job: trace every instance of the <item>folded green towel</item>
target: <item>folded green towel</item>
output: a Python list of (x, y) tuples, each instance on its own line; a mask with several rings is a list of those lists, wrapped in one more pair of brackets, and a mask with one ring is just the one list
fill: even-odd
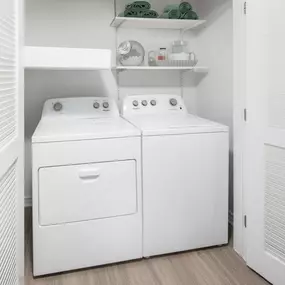
[(160, 15), (159, 18), (165, 19), (169, 19), (169, 14), (168, 13), (164, 13)]
[(172, 5), (168, 5), (165, 7), (163, 12), (166, 13), (170, 12), (172, 10), (179, 10), (179, 5), (181, 4), (170, 4)]
[(125, 8), (126, 10), (139, 11), (146, 11), (151, 9), (151, 4), (147, 1), (134, 1), (133, 3), (127, 4)]
[(158, 18), (158, 13), (156, 11), (152, 10), (147, 10), (149, 11), (145, 11), (141, 12), (141, 17), (144, 18)]
[(178, 9), (174, 9), (167, 12), (164, 12), (160, 17), (160, 18), (171, 19), (180, 19), (181, 15), (180, 11)]
[(198, 13), (196, 13), (193, 11), (189, 11), (185, 13), (182, 15), (181, 14), (181, 19), (192, 20), (198, 20), (199, 18), (197, 14)]
[(179, 4), (175, 4), (167, 5), (164, 9), (164, 13), (170, 12), (172, 10), (178, 10), (182, 13), (185, 13), (193, 9), (192, 8), (192, 7), (190, 3), (186, 2), (183, 2)]
[(191, 10), (192, 10), (192, 5), (188, 2), (182, 2), (181, 4), (180, 2), (179, 9), (182, 14), (183, 14)]
[(137, 11), (127, 10), (119, 14), (119, 17), (125, 17), (142, 18), (158, 18), (158, 14), (157, 12), (153, 10), (143, 11)]
[(125, 11), (120, 13), (119, 16), (120, 17), (133, 17), (135, 18), (142, 17), (142, 12), (138, 11), (129, 10), (125, 10)]

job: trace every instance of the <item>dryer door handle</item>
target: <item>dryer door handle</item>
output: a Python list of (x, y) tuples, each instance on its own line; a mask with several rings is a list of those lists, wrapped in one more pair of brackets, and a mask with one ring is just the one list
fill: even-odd
[(79, 175), (80, 179), (85, 180), (95, 180), (99, 178), (100, 177), (100, 173), (98, 169), (81, 169), (83, 170), (79, 170)]

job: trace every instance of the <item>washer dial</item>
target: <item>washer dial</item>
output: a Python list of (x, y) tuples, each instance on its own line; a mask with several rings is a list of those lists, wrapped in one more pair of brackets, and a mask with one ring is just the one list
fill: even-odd
[(148, 104), (147, 100), (143, 100), (142, 103), (143, 106), (147, 106)]
[(105, 102), (104, 101), (103, 106), (105, 109), (109, 108), (109, 103), (107, 102)]
[(151, 102), (150, 102), (152, 106), (156, 106), (157, 104), (156, 100), (151, 100)]
[(93, 105), (93, 106), (95, 109), (99, 109), (100, 108), (100, 104), (97, 102), (96, 101)]
[(134, 107), (138, 107), (139, 103), (137, 100), (135, 100), (132, 102)]
[(176, 99), (175, 98), (171, 98), (173, 99), (170, 99), (170, 105), (175, 107), (175, 105), (176, 107), (178, 103)]
[(53, 105), (53, 109), (57, 112), (61, 111), (63, 107), (62, 103), (58, 102), (57, 102)]

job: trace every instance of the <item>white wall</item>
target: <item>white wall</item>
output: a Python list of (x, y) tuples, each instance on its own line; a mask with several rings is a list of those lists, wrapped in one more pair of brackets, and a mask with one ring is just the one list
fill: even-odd
[[(172, 41), (178, 39), (180, 35), (178, 31), (160, 30), (118, 30), (117, 35), (115, 29), (109, 26), (113, 18), (114, 13), (113, 0), (26, 0), (26, 45), (35, 46), (51, 46), (85, 48), (107, 48), (113, 51), (113, 63), (115, 64), (116, 45), (127, 39), (137, 40), (142, 43), (146, 50), (157, 49), (161, 47), (170, 47)], [(109, 71), (100, 72), (58, 71), (25, 71), (25, 124), (26, 154), (25, 197), (29, 200), (31, 196), (31, 137), (40, 119), (43, 104), (48, 98), (86, 96), (106, 96), (120, 99), (129, 94), (170, 93), (181, 94), (181, 77), (179, 72), (123, 72), (118, 75), (118, 85), (116, 79), (117, 75)], [(193, 73), (188, 72), (183, 75), (183, 93), (189, 112), (196, 113), (196, 81)], [(188, 31), (184, 38), (189, 41), (192, 50), (196, 50), (196, 35)], [(165, 4), (174, 2), (170, 0), (153, 0), (154, 8), (160, 12)], [(119, 7), (129, 1), (121, 0)]]
[(26, 0), (26, 45), (45, 46), (73, 47), (80, 48), (115, 48), (115, 30), (109, 26), (110, 22), (113, 17), (113, 0), (107, 0), (104, 1), (92, 0)]
[(199, 14), (202, 18), (207, 20), (205, 27), (202, 31), (197, 34), (197, 40), (200, 63), (203, 65), (209, 66), (210, 70), (209, 74), (197, 85), (197, 111), (200, 116), (222, 123), (230, 127), (231, 133), (230, 137), (231, 141), (230, 168), (230, 211), (233, 212), (233, 162), (232, 158), (233, 140), (232, 132), (233, 120), (233, 17), (232, 0), (200, 0), (198, 3), (198, 10)]

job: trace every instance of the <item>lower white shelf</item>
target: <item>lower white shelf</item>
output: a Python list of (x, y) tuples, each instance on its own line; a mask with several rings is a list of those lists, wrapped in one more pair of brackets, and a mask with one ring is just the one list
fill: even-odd
[(24, 67), (27, 69), (35, 69), (58, 70), (111, 70), (111, 57), (112, 53), (111, 50), (105, 49), (91, 49), (71, 48), (49, 47), (36, 47), (26, 46), (24, 49)]
[(118, 72), (123, 71), (147, 71), (176, 71), (190, 71), (198, 73), (208, 73), (209, 69), (208, 67), (197, 66), (193, 67), (185, 67), (167, 66), (117, 66), (112, 68), (113, 70), (117, 70)]

